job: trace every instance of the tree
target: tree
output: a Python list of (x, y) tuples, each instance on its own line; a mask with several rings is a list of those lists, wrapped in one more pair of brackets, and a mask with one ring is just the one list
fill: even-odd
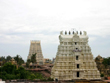
[(16, 55), (14, 58), (18, 65), (20, 65), (24, 63), (24, 60), (19, 56), (21, 55)]
[(105, 67), (105, 72), (107, 76), (110, 75), (110, 57), (106, 57), (108, 58), (104, 58), (102, 63)]
[(6, 62), (10, 61), (12, 58), (9, 54), (6, 58)]
[(0, 78), (4, 80), (17, 79), (32, 79), (30, 80), (35, 79), (43, 79), (43, 77), (41, 73), (30, 72), (25, 70), (23, 67), (19, 67), (17, 70), (16, 65), (14, 65), (10, 62), (5, 63), (1, 68), (0, 66)]
[(1, 58), (0, 56), (0, 61), (6, 60), (4, 56), (2, 56)]
[(13, 63), (8, 62), (6, 63), (5, 63), (3, 67), (0, 68), (0, 70), (2, 70), (0, 73), (0, 78), (4, 79), (2, 80), (13, 79), (27, 79), (29, 75), (29, 72), (24, 69), (23, 67), (19, 67), (17, 70), (16, 65), (11, 64)]
[(19, 76), (19, 78), (22, 79), (26, 79), (28, 77), (28, 73), (23, 67), (19, 67), (18, 70), (19, 74), (18, 72)]
[(9, 74), (15, 74), (16, 68), (17, 67), (10, 62), (6, 62), (8, 63), (5, 63), (2, 69), (2, 71), (4, 71)]
[(30, 63), (31, 61), (31, 59), (29, 59), (28, 58), (27, 63)]
[(19, 62), (19, 55), (15, 55), (17, 56), (15, 57), (14, 58), (17, 63)]
[(0, 61), (2, 61), (2, 65), (4, 65), (6, 62), (6, 60), (4, 56), (2, 56), (1, 58), (0, 56)]
[(31, 59), (28, 59), (26, 63), (26, 67), (28, 68), (31, 61)]
[(32, 54), (31, 58), (31, 62), (34, 63), (36, 63), (36, 53), (34, 54)]
[(103, 63), (106, 68), (108, 64), (108, 59), (106, 58), (104, 58), (102, 63), (102, 65)]

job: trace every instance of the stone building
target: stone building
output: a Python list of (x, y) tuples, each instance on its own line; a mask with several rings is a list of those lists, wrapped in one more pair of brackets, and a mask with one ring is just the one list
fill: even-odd
[(78, 33), (78, 31), (74, 32), (74, 30), (71, 34), (70, 30), (68, 34), (67, 34), (66, 30), (64, 35), (63, 32), (64, 31), (61, 31), (59, 37), (60, 46), (59, 44), (58, 49), (56, 56), (56, 59), (53, 67), (51, 73), (51, 78), (61, 80), (66, 80), (79, 79), (96, 80), (101, 79), (100, 76), (100, 74), (96, 66), (96, 64), (93, 58), (93, 54), (92, 54), (90, 46), (88, 44), (88, 37), (86, 32), (84, 31), (82, 35), (82, 32)]
[(31, 59), (32, 54), (35, 54), (36, 52), (36, 58), (37, 64), (42, 65), (43, 65), (43, 56), (41, 46), (40, 41), (34, 40), (32, 40), (30, 45), (29, 56), (28, 54), (28, 59)]
[(47, 58), (44, 58), (44, 65), (48, 64), (52, 64), (52, 63), (51, 59)]
[(95, 58), (95, 61), (97, 65), (97, 67), (100, 72), (100, 73), (104, 75), (104, 77), (108, 77), (110, 74), (110, 65), (107, 65), (105, 68), (105, 65), (103, 63), (104, 58), (99, 55)]
[(105, 66), (101, 63), (103, 62), (103, 58), (99, 55), (95, 58), (95, 61), (97, 65), (97, 67), (101, 74), (104, 74), (105, 72)]

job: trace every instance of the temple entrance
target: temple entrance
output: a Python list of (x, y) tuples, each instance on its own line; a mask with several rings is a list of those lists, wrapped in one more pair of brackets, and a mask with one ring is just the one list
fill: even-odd
[(79, 77), (79, 72), (77, 72), (77, 77)]

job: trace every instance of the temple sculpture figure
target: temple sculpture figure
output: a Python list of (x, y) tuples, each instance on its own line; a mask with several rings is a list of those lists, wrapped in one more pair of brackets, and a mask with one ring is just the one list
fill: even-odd
[(88, 44), (88, 37), (86, 31), (83, 31), (83, 34), (81, 31), (79, 34), (77, 30), (75, 33), (75, 31), (67, 33), (67, 32), (66, 30), (64, 35), (62, 31), (61, 30), (59, 37), (60, 46), (59, 44), (58, 46), (58, 50), (56, 55), (56, 59), (55, 60), (54, 65), (51, 71), (51, 79), (52, 77), (55, 81), (56, 79), (59, 80), (71, 80), (78, 79), (95, 80), (99, 80), (101, 79), (100, 74), (100, 73), (97, 68), (96, 65), (96, 64), (93, 58), (93, 54), (92, 54), (90, 46)]
[(39, 65), (43, 65), (43, 56), (41, 48), (40, 41), (36, 40), (32, 40), (30, 45), (29, 56), (28, 54), (28, 59), (31, 59), (31, 56), (34, 54), (36, 54), (36, 63)]

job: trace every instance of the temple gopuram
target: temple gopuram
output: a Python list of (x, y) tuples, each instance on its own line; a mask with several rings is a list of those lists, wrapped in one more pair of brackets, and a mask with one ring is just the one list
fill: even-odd
[(58, 50), (56, 55), (56, 59), (55, 60), (54, 65), (51, 72), (51, 78), (53, 78), (55, 80), (71, 80), (78, 79), (95, 80), (99, 80), (101, 79), (100, 74), (100, 73), (97, 68), (96, 65), (96, 64), (93, 58), (93, 54), (92, 54), (90, 46), (88, 45), (88, 41), (89, 37), (87, 35), (86, 31), (83, 31), (83, 34), (80, 30), (80, 32), (76, 31), (71, 31), (73, 32), (69, 31), (68, 34), (66, 30), (64, 34), (63, 31), (61, 31), (59, 36), (59, 40), (60, 44), (58, 46)]

